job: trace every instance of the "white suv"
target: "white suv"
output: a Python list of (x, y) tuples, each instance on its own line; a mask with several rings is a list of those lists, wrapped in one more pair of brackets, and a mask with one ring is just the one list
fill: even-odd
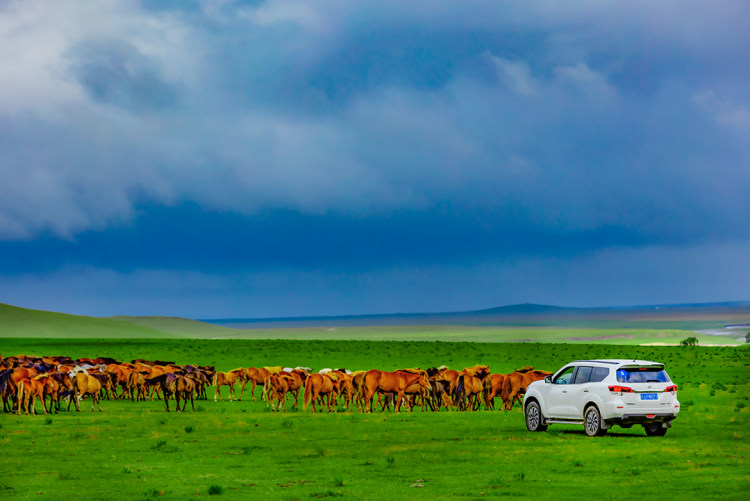
[(550, 423), (583, 424), (588, 436), (602, 435), (615, 424), (628, 429), (634, 424), (642, 424), (648, 436), (663, 436), (679, 412), (680, 405), (676, 395), (676, 385), (672, 383), (661, 363), (648, 361), (603, 359), (575, 361), (564, 366), (553, 375), (532, 383), (527, 388), (524, 399), (524, 410), (527, 428), (531, 431), (545, 431)]

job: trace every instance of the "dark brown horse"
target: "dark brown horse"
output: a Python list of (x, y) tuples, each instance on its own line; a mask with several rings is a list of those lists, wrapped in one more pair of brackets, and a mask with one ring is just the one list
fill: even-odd
[[(180, 374), (166, 373), (161, 375), (146, 379), (146, 385), (158, 385), (162, 392), (166, 407), (165, 411), (169, 413), (169, 398), (174, 395), (176, 402), (176, 411), (181, 412), (185, 410), (188, 398), (191, 403), (194, 412), (194, 401), (193, 396), (195, 389), (195, 385), (192, 379)], [(180, 406), (180, 400), (185, 401), (181, 410)]]

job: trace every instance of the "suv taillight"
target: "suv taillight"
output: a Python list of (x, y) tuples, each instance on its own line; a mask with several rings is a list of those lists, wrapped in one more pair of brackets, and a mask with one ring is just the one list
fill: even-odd
[(666, 392), (671, 392), (676, 393), (677, 389), (677, 387), (676, 385), (672, 385), (668, 387), (663, 391)]
[(633, 393), (633, 389), (627, 387), (616, 385), (608, 387), (609, 391), (615, 394), (621, 395), (623, 393)]

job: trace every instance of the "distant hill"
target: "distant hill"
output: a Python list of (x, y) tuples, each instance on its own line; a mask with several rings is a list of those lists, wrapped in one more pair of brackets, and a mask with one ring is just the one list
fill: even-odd
[(0, 303), (0, 338), (8, 337), (53, 338), (143, 338), (176, 337), (146, 326), (137, 325), (124, 320), (81, 316), (38, 310), (27, 309)]
[(688, 336), (697, 335), (701, 344), (744, 344), (745, 325), (750, 324), (750, 303), (653, 306), (618, 308), (571, 308), (533, 304), (513, 305), (466, 312), (260, 319), (224, 319), (204, 321), (175, 317), (137, 317), (123, 316), (104, 318), (72, 315), (0, 304), (0, 337), (84, 339), (89, 338), (152, 338), (235, 339), (304, 339), (517, 342), (586, 342), (616, 344), (676, 343)]
[(559, 313), (573, 313), (585, 311), (587, 310), (583, 308), (577, 308), (546, 305), (530, 303), (522, 303), (524, 304), (509, 305), (473, 311), (466, 313), (471, 313), (484, 315), (505, 314), (536, 314)]
[(483, 327), (555, 327), (613, 329), (636, 328), (653, 328), (697, 330), (720, 329), (730, 324), (740, 324), (750, 322), (750, 301), (729, 303), (710, 303), (675, 305), (658, 305), (615, 307), (575, 308), (526, 303), (471, 311), (435, 313), (410, 313), (315, 317), (232, 319), (204, 319), (203, 322), (240, 329), (300, 328), (305, 327), (364, 327), (387, 326), (448, 325)]

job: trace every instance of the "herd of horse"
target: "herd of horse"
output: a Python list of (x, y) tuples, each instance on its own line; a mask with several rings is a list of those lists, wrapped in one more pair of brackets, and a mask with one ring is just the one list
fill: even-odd
[(402, 408), (438, 411), (442, 410), (477, 411), (484, 404), (486, 410), (495, 409), (495, 398), (501, 398), (503, 410), (512, 410), (514, 402), (520, 403), (527, 385), (552, 373), (528, 366), (506, 374), (492, 374), (488, 365), (478, 365), (457, 371), (444, 366), (425, 369), (408, 368), (392, 371), (373, 370), (351, 371), (343, 369), (323, 369), (315, 373), (309, 367), (260, 367), (240, 368), (225, 372), (215, 370), (213, 366), (181, 365), (168, 361), (151, 361), (139, 359), (126, 363), (103, 357), (92, 359), (85, 358), (74, 360), (68, 357), (38, 357), (16, 356), (4, 358), (0, 357), (0, 392), (4, 412), (36, 413), (36, 401), (41, 402), (44, 413), (61, 411), (62, 401), (67, 401), (67, 411), (73, 402), (78, 412), (83, 398), (91, 397), (91, 410), (101, 410), (101, 399), (128, 399), (135, 401), (157, 398), (163, 399), (167, 412), (173, 398), (177, 412), (185, 411), (189, 400), (194, 411), (194, 399), (208, 399), (207, 388), (215, 385), (214, 400), (222, 399), (221, 390), (226, 385), (230, 400), (241, 400), (245, 389), (249, 383), (252, 400), (256, 400), (256, 386), (261, 389), (260, 397), (272, 411), (286, 411), (287, 400), (298, 408), (301, 392), (303, 409), (334, 411), (340, 410), (370, 412), (377, 406), (383, 411), (392, 407), (398, 413)]

